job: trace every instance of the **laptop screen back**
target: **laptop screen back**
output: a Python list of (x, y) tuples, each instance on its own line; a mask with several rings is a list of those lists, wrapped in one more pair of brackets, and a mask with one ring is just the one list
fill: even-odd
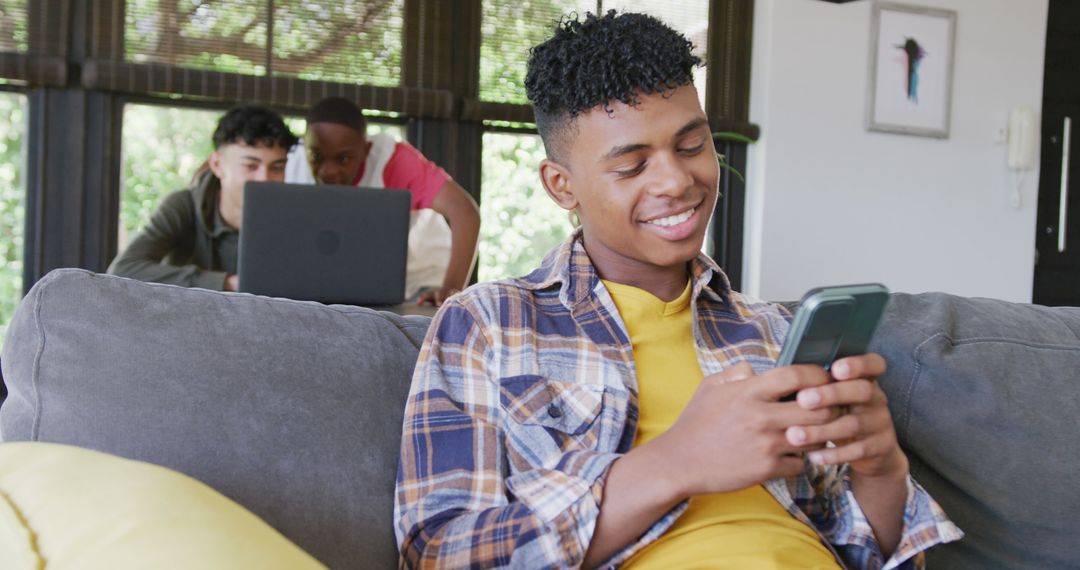
[(403, 302), (404, 296), (411, 195), (407, 191), (323, 185), (318, 186), (270, 182), (249, 182), (245, 185), (238, 265), (240, 291), (262, 295), (323, 302), (362, 305), (389, 305)]

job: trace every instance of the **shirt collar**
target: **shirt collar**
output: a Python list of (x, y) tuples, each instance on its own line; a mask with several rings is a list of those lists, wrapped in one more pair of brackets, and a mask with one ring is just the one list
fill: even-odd
[[(591, 296), (600, 279), (583, 245), (581, 227), (574, 230), (563, 243), (550, 251), (536, 270), (521, 279), (529, 290), (538, 290), (559, 287), (561, 303), (571, 309)], [(702, 295), (714, 301), (730, 307), (732, 292), (729, 279), (715, 262), (702, 252), (690, 262), (690, 273), (693, 284), (692, 300)]]

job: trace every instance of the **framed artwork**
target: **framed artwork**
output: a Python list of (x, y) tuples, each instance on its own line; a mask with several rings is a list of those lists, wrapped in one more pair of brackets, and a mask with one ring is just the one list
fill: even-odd
[(867, 119), (867, 130), (941, 138), (947, 138), (949, 133), (956, 18), (955, 11), (877, 1), (872, 8), (872, 24)]

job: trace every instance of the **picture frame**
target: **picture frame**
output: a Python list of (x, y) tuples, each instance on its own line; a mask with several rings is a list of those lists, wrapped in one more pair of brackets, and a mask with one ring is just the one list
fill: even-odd
[(950, 127), (955, 36), (957, 11), (887, 2), (875, 2), (872, 8), (869, 81), (866, 120), (867, 130), (948, 139)]

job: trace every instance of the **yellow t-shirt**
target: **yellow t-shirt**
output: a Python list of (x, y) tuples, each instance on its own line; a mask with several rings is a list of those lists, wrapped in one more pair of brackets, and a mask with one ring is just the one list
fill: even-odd
[[(693, 497), (687, 510), (664, 535), (633, 556), (624, 567), (639, 569), (707, 568), (760, 569), (799, 568), (839, 568), (835, 560), (813, 529), (793, 517), (759, 484), (739, 491), (704, 495)], [(677, 299), (667, 303), (641, 289), (604, 280), (604, 284), (610, 292), (630, 335), (637, 372), (640, 415), (635, 445), (640, 445), (660, 435), (672, 425), (691, 398), (703, 377), (697, 358), (692, 331), (691, 290), (690, 283)]]

